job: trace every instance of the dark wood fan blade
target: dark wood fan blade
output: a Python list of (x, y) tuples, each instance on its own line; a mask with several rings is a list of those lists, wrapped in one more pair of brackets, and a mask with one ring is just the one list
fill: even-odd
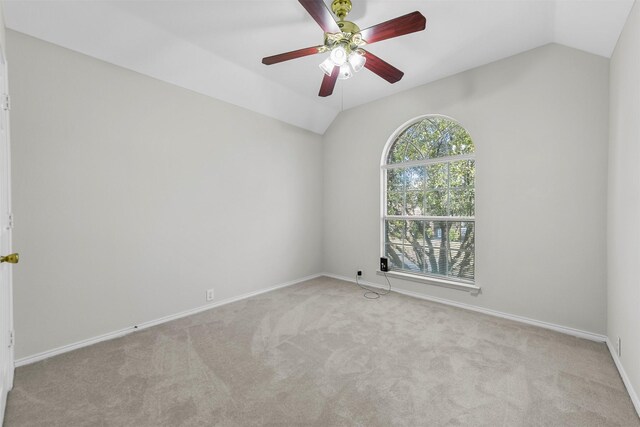
[(318, 46), (314, 47), (310, 47), (297, 50), (272, 56), (266, 57), (262, 59), (262, 63), (266, 65), (271, 65), (277, 63), (294, 59), (315, 54), (319, 53), (322, 46)]
[(381, 77), (386, 80), (390, 83), (394, 83), (402, 79), (404, 73), (398, 69), (394, 67), (385, 61), (365, 50), (365, 55), (366, 61), (364, 66), (368, 69)]
[(299, 0), (300, 3), (325, 32), (334, 33), (340, 32), (340, 29), (330, 12), (326, 6), (323, 0)]
[(360, 33), (365, 41), (369, 44), (383, 40), (404, 35), (423, 30), (426, 28), (426, 19), (420, 12), (416, 11), (406, 15), (398, 17), (363, 30)]
[(323, 79), (319, 93), (319, 96), (324, 97), (328, 96), (332, 94), (340, 71), (340, 67), (336, 66), (332, 70), (331, 77), (325, 74)]

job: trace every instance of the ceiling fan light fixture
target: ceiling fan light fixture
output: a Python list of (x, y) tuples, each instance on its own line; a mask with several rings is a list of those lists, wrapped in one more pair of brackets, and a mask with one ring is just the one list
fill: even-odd
[(358, 72), (364, 67), (366, 60), (366, 59), (363, 52), (359, 49), (350, 54), (348, 60), (349, 63), (352, 67), (354, 72)]
[(344, 80), (351, 78), (353, 75), (353, 71), (351, 65), (347, 62), (341, 66), (339, 71), (338, 78)]
[(335, 65), (331, 58), (327, 57), (321, 64), (319, 64), (320, 69), (328, 76), (331, 76), (333, 70)]
[[(364, 67), (390, 83), (395, 83), (402, 79), (404, 73), (370, 52), (360, 49), (365, 45), (425, 30), (426, 24), (426, 19), (418, 10), (361, 30), (355, 23), (345, 19), (351, 8), (351, 0), (331, 0), (331, 12), (327, 7), (328, 0), (297, 0), (324, 32), (324, 41), (322, 45), (308, 47), (263, 58), (261, 62), (267, 66), (294, 59), (329, 52), (328, 56), (319, 66), (325, 75), (318, 93), (320, 97), (330, 96), (333, 92), (337, 79), (348, 79)], [(338, 20), (331, 16), (332, 10)]]

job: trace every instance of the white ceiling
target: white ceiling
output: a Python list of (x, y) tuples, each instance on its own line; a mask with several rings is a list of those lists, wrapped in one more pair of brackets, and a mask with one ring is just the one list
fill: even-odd
[(629, 0), (353, 0), (353, 9), (348, 18), (364, 28), (416, 10), (427, 18), (427, 27), (424, 31), (369, 45), (368, 50), (405, 72), (403, 80), (391, 85), (366, 69), (347, 81), (339, 80), (331, 97), (321, 98), (317, 96), (323, 73), (317, 66), (324, 58), (320, 54), (269, 66), (261, 64), (262, 57), (297, 49), (322, 44), (322, 31), (296, 0), (167, 0), (163, 1), (123, 0), (107, 1), (85, 0), (67, 1), (4, 0), (7, 27), (103, 60), (322, 134), (340, 111), (549, 43), (555, 42), (610, 58), (633, 2)]

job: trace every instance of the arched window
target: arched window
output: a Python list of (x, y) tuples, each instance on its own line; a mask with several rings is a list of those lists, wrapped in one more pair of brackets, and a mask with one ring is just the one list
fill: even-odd
[(388, 259), (390, 269), (408, 273), (431, 276), (454, 281), (473, 282), (475, 270), (475, 172), (474, 145), (467, 131), (451, 118), (430, 115), (419, 118), (400, 128), (390, 139), (384, 151), (382, 161), (382, 255)]

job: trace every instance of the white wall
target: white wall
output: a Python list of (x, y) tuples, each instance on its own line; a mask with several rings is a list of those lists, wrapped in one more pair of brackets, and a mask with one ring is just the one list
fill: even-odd
[(6, 44), (6, 31), (4, 15), (4, 3), (0, 1), (0, 47), (3, 51), (4, 53), (6, 50), (5, 48)]
[(549, 45), (344, 112), (326, 132), (324, 142), (325, 272), (353, 278), (357, 269), (364, 269), (364, 280), (383, 284), (384, 278), (375, 275), (379, 259), (380, 159), (386, 140), (397, 128), (411, 118), (431, 113), (448, 115), (459, 121), (470, 133), (476, 145), (477, 177), (477, 263), (476, 278), (483, 291), (477, 298), (465, 292), (392, 279), (394, 287), (601, 334), (606, 332), (606, 301), (605, 272), (606, 252), (605, 215), (608, 124), (608, 60), (560, 45)]
[[(636, 225), (640, 217), (640, 169), (638, 165), (640, 158), (640, 5), (636, 1), (611, 59), (610, 78), (610, 137), (609, 160), (608, 223), (608, 337), (615, 346), (619, 336), (622, 341), (622, 350), (620, 361), (636, 393), (640, 393), (640, 281), (638, 277), (638, 264), (640, 257), (640, 228)], [(640, 403), (636, 398), (636, 406)]]
[(214, 287), (217, 301), (322, 272), (322, 137), (268, 118), (47, 43), (15, 32), (8, 31), (9, 72), (11, 79), (14, 210), (15, 216), (14, 247), (21, 255), (21, 263), (15, 269), (15, 325), (17, 337), (16, 357), (19, 358), (206, 304), (205, 289)]

